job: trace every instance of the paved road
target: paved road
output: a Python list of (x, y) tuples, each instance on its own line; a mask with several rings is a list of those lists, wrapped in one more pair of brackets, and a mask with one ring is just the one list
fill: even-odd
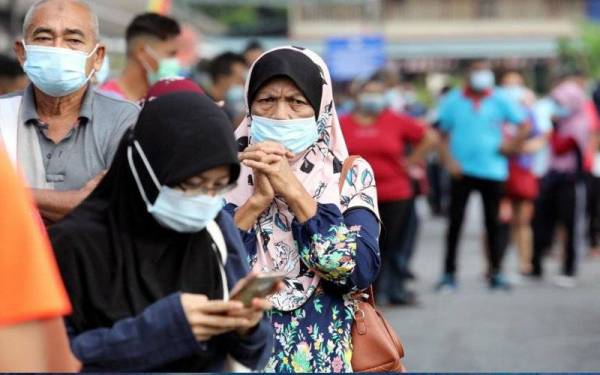
[[(399, 334), (405, 345), (407, 367), (414, 372), (451, 371), (600, 371), (600, 260), (585, 260), (582, 265), (579, 284), (575, 289), (561, 289), (546, 281), (537, 283), (531, 282), (518, 286), (511, 292), (489, 292), (483, 281), (483, 260), (481, 246), (482, 221), (479, 212), (480, 202), (472, 197), (468, 215), (469, 221), (464, 231), (460, 253), (460, 292), (448, 296), (434, 293), (432, 288), (441, 271), (443, 238), (445, 224), (443, 220), (428, 218), (428, 210), (421, 206), (422, 222), (419, 244), (413, 267), (419, 278), (413, 287), (420, 293), (421, 306), (412, 308), (383, 308), (384, 312)], [(511, 250), (504, 264), (508, 274), (516, 271), (516, 260)], [(557, 260), (550, 260), (548, 266), (548, 278), (559, 271)]]

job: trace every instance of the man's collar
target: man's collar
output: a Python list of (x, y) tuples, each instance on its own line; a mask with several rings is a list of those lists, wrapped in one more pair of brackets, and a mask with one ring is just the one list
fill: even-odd
[(483, 91), (476, 91), (472, 90), (467, 84), (463, 90), (463, 92), (464, 96), (474, 101), (478, 102), (492, 94), (492, 89), (487, 89)]
[[(34, 88), (33, 84), (29, 84), (23, 93), (22, 112), (22, 120), (26, 123), (32, 120), (39, 120), (39, 116), (37, 112), (37, 107), (35, 101)], [(79, 118), (86, 118), (87, 123), (91, 123), (93, 111), (93, 99), (94, 93), (90, 83), (89, 84), (83, 97), (79, 113)]]

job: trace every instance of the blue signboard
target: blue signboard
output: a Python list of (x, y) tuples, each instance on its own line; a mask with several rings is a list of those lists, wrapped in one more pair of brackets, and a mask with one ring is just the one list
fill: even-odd
[(586, 5), (586, 10), (588, 18), (596, 22), (600, 22), (600, 1), (598, 0), (587, 0)]
[(385, 41), (381, 35), (371, 36), (337, 37), (327, 39), (326, 46), (325, 59), (330, 71), (333, 81), (346, 81), (355, 79), (357, 77), (367, 77), (374, 73), (379, 69), (383, 67), (386, 61), (385, 50)]

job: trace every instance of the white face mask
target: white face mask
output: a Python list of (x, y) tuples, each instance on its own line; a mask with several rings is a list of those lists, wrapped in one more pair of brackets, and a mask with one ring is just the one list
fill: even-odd
[(148, 211), (155, 219), (162, 226), (175, 231), (185, 233), (191, 233), (198, 232), (204, 229), (208, 224), (214, 220), (223, 207), (224, 201), (221, 195), (212, 196), (206, 195), (187, 196), (181, 191), (160, 184), (138, 142), (134, 141), (135, 146), (151, 178), (159, 190), (159, 193), (153, 205), (148, 199), (141, 182), (133, 161), (132, 150), (132, 146), (128, 146), (128, 159), (129, 165), (143, 200), (146, 204)]
[(471, 88), (477, 91), (482, 91), (493, 88), (495, 84), (495, 79), (494, 75), (492, 71), (488, 69), (484, 69), (478, 70), (472, 72), (470, 76), (470, 84)]

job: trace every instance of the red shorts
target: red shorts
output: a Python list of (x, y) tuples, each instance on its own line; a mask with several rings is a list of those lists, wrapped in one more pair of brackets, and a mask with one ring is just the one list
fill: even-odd
[(538, 195), (539, 189), (537, 177), (530, 171), (520, 166), (516, 163), (510, 161), (509, 166), (509, 176), (505, 186), (507, 196), (512, 199), (517, 200), (534, 200)]

